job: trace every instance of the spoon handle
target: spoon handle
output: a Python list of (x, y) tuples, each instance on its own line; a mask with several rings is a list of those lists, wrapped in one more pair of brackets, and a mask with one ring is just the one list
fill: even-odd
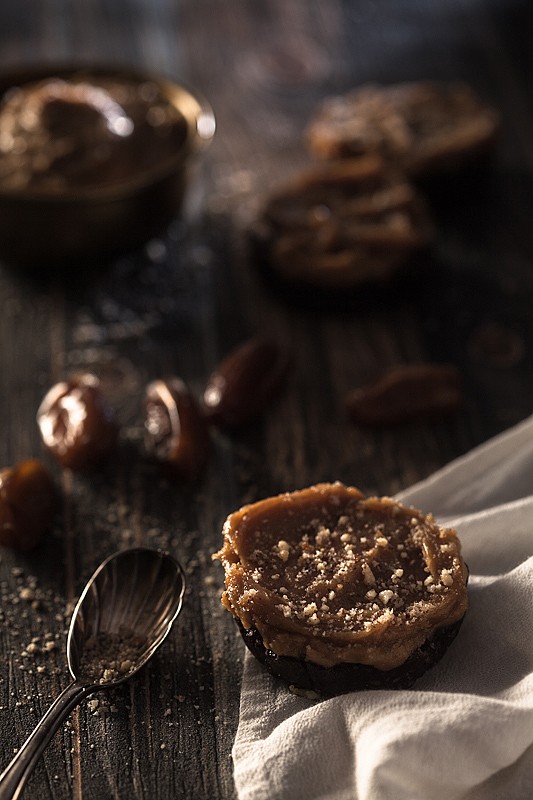
[(75, 680), (65, 688), (53, 703), (7, 767), (0, 776), (0, 800), (14, 800), (18, 798), (27, 780), (33, 771), (41, 754), (60, 725), (79, 702), (86, 696), (95, 691), (95, 686), (84, 686)]

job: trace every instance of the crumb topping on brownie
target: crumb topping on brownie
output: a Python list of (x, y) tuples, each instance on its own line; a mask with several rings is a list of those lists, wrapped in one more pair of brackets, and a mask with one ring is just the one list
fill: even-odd
[(223, 562), (227, 586), (221, 601), (249, 629), (252, 625), (261, 633), (265, 646), (279, 655), (301, 657), (329, 667), (341, 661), (368, 664), (388, 670), (400, 664), (440, 627), (451, 625), (464, 615), (467, 605), (466, 583), (467, 571), (460, 555), (460, 544), (454, 530), (439, 527), (431, 517), (388, 498), (366, 498), (357, 490), (335, 482), (271, 498), (246, 506), (228, 517), (224, 527), (224, 547), (214, 556)]
[(386, 85), (365, 84), (341, 96), (326, 98), (306, 130), (306, 138), (312, 152), (323, 158), (350, 157), (364, 153), (378, 152), (400, 165), (410, 174), (430, 172), (442, 162), (449, 163), (450, 157), (469, 156), (494, 139), (499, 123), (497, 112), (481, 100), (470, 86), (462, 82), (442, 83), (427, 81)]
[(369, 280), (383, 280), (390, 276), (414, 254), (428, 245), (433, 235), (433, 228), (425, 202), (417, 191), (408, 183), (403, 175), (389, 165), (377, 154), (309, 166), (268, 197), (255, 227), (256, 236), (266, 243), (272, 268), (287, 278), (304, 279), (318, 285), (349, 286)]

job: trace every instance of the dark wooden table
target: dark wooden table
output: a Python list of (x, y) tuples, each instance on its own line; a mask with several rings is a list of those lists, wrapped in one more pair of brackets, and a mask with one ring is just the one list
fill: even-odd
[[(25, 794), (34, 798), (147, 798), (161, 800), (234, 798), (230, 752), (237, 724), (243, 649), (229, 614), (219, 605), (223, 571), (210, 557), (220, 544), (224, 517), (243, 503), (324, 480), (340, 479), (369, 493), (393, 494), (528, 415), (533, 409), (533, 223), (533, 66), (531, 55), (533, 8), (529, 2), (478, 0), (361, 0), (210, 0), (40, 0), (4, 0), (0, 5), (0, 67), (71, 59), (140, 67), (181, 80), (204, 93), (213, 106), (219, 127), (190, 200), (187, 222), (178, 222), (143, 249), (84, 276), (74, 263), (72, 275), (45, 286), (0, 267), (0, 467), (31, 457), (43, 458), (62, 490), (62, 510), (48, 537), (28, 556), (4, 550), (0, 562), (0, 758), (6, 764), (68, 679), (65, 663), (65, 633), (73, 602), (101, 559), (124, 546), (140, 544), (167, 548), (185, 564), (189, 582), (183, 612), (164, 647), (139, 677), (94, 703), (84, 702), (50, 744)], [(432, 197), (438, 235), (420, 285), (388, 302), (377, 300), (344, 311), (297, 307), (265, 286), (246, 256), (243, 231), (261, 191), (307, 160), (300, 141), (303, 128), (320, 99), (368, 80), (391, 82), (425, 78), (467, 80), (502, 112), (502, 135), (492, 167), (482, 176)], [(148, 380), (172, 374), (181, 376), (197, 395), (220, 358), (249, 336), (267, 331), (293, 352), (294, 369), (286, 388), (254, 427), (238, 434), (213, 434), (213, 454), (200, 483), (192, 487), (163, 482), (142, 457), (141, 395)], [(55, 381), (83, 368), (97, 372), (123, 426), (118, 456), (104, 472), (87, 476), (62, 472), (42, 450), (34, 414), (45, 392)], [(465, 401), (460, 412), (446, 420), (370, 432), (348, 425), (344, 411), (345, 394), (373, 371), (420, 360), (455, 363), (464, 375)], [(495, 324), (515, 343), (510, 358), (476, 348), (480, 333)]]

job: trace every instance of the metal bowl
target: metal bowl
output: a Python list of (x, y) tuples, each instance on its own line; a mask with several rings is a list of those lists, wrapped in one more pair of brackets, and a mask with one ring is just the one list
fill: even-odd
[(113, 78), (155, 83), (163, 97), (181, 113), (187, 125), (183, 140), (177, 150), (147, 171), (132, 174), (118, 184), (64, 189), (56, 191), (0, 189), (0, 261), (10, 265), (43, 269), (53, 269), (92, 263), (98, 264), (120, 254), (133, 251), (163, 230), (179, 214), (194, 163), (213, 137), (215, 126), (213, 113), (208, 103), (183, 87), (163, 78), (116, 68), (65, 66), (56, 69), (47, 67), (20, 70), (0, 77), (0, 97), (11, 88), (51, 78), (67, 80), (80, 72), (95, 78)]

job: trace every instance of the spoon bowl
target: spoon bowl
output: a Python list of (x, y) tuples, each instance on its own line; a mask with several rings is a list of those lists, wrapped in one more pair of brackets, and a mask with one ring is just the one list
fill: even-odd
[(119, 552), (106, 559), (98, 568), (88, 582), (76, 606), (71, 621), (67, 641), (67, 661), (73, 680), (59, 695), (0, 777), (0, 800), (11, 800), (18, 797), (44, 749), (59, 726), (82, 699), (97, 691), (113, 687), (132, 677), (146, 663), (166, 637), (181, 608), (185, 589), (185, 574), (179, 562), (167, 552), (145, 548), (134, 548)]
[[(67, 661), (72, 677), (86, 686), (96, 684), (101, 688), (117, 685), (130, 677), (145, 664), (169, 632), (173, 622), (181, 608), (185, 584), (184, 574), (179, 562), (167, 553), (146, 548), (136, 548), (119, 552), (105, 560), (96, 571), (85, 588), (74, 610), (67, 641)], [(121, 671), (121, 665), (129, 662)]]

